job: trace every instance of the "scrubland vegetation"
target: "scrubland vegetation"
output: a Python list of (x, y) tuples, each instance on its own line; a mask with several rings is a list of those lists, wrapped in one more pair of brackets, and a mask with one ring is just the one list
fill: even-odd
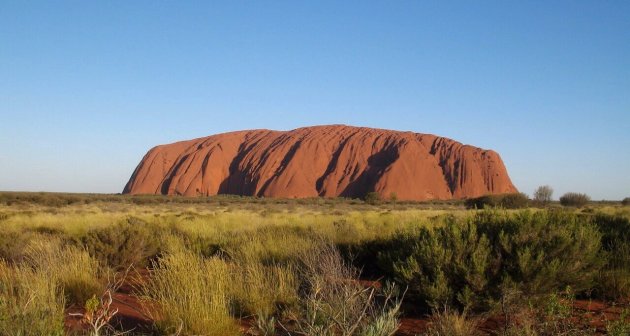
[(564, 206), (582, 207), (588, 204), (591, 198), (587, 195), (582, 193), (569, 192), (560, 197), (560, 203)]
[[(0, 335), (113, 334), (126, 331), (132, 334), (175, 335), (394, 335), (404, 315), (428, 319), (428, 328), (417, 333), (429, 335), (587, 335), (604, 332), (614, 335), (627, 335), (630, 329), (626, 311), (598, 328), (575, 316), (574, 301), (589, 300), (626, 308), (630, 294), (630, 208), (618, 204), (591, 204), (584, 209), (557, 206), (512, 210), (510, 204), (520, 204), (524, 196), (501, 196), (484, 203), (442, 202), (417, 204), (391, 200), (370, 200), (371, 205), (359, 200), (272, 200), (234, 197), (182, 198), (0, 193)], [(136, 308), (150, 323), (130, 329), (121, 324), (111, 298), (124, 274), (132, 289), (127, 293), (140, 303)], [(80, 316), (79, 326), (68, 326), (69, 316)], [(484, 321), (495, 318), (494, 328), (482, 328)], [(104, 321), (102, 329), (89, 328), (98, 321)]]

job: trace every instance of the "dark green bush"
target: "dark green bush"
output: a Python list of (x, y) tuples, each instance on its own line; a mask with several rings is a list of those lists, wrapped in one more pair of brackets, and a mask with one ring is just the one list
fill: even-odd
[(601, 270), (596, 290), (600, 296), (613, 299), (626, 297), (630, 296), (630, 220), (626, 217), (603, 214), (599, 214), (594, 217), (593, 221), (597, 226), (602, 234), (602, 247), (606, 262), (605, 267)]
[(564, 195), (560, 197), (560, 201), (561, 205), (565, 206), (569, 206), (581, 208), (590, 202), (590, 198), (588, 195), (581, 193), (569, 192), (564, 194)]
[(513, 193), (511, 194), (507, 194), (503, 195), (503, 198), (501, 202), (501, 207), (508, 209), (519, 209), (528, 207), (529, 203), (529, 199), (527, 195), (523, 193)]
[(390, 274), (394, 275), (394, 280), (409, 288), (409, 297), (417, 299), (426, 306), (436, 309), (445, 305), (451, 305), (455, 304), (461, 307), (477, 307), (483, 304), (483, 293), (488, 290), (489, 280), (495, 277), (497, 269), (492, 267), (494, 263), (489, 240), (484, 236), (479, 234), (474, 223), (463, 224), (452, 221), (443, 226), (435, 229), (422, 228), (415, 234), (409, 234), (401, 235), (394, 240), (391, 247), (380, 254), (378, 258), (379, 264)]
[(395, 281), (409, 288), (408, 297), (426, 307), (437, 308), (446, 304), (466, 308), (485, 309), (501, 297), (501, 288), (514, 287), (531, 295), (550, 293), (570, 286), (579, 292), (593, 288), (596, 277), (602, 265), (600, 252), (601, 236), (596, 227), (587, 218), (568, 213), (545, 211), (538, 212), (522, 211), (516, 214), (494, 211), (484, 211), (467, 220), (453, 219), (443, 226), (434, 229), (422, 228), (415, 233), (400, 234), (392, 239), (387, 247), (378, 254), (378, 263), (384, 273), (392, 276)]
[(630, 197), (625, 197), (627, 198), (624, 198), (621, 202), (622, 205), (626, 206), (630, 205)]
[(379, 193), (375, 192), (369, 192), (365, 195), (364, 199), (367, 204), (377, 204), (381, 199)]
[(18, 232), (10, 231), (6, 232), (0, 231), (0, 258), (9, 261), (16, 261), (23, 257), (25, 248), (32, 239), (37, 235), (31, 232)]
[(483, 196), (466, 200), (465, 204), (467, 208), (472, 209), (502, 208), (507, 209), (514, 209), (525, 208), (529, 205), (529, 200), (526, 194), (522, 193), (513, 193), (511, 194), (489, 195)]
[(496, 257), (500, 260), (501, 272), (504, 276), (504, 280), (515, 284), (526, 293), (535, 294), (546, 294), (561, 290), (570, 285), (575, 291), (585, 291), (593, 287), (596, 275), (602, 264), (600, 252), (601, 248), (601, 235), (597, 228), (585, 217), (566, 212), (556, 211), (523, 211), (513, 214), (507, 214), (495, 212), (480, 212), (473, 220), (479, 227), (480, 234), (485, 235), (490, 239)]
[(159, 227), (155, 225), (150, 225), (140, 219), (134, 217), (130, 217), (123, 222), (88, 232), (85, 236), (81, 238), (81, 243), (91, 254), (104, 264), (116, 269), (124, 269), (131, 265), (138, 266), (146, 266), (151, 258), (155, 256), (159, 253), (160, 243), (159, 239), (160, 233)]

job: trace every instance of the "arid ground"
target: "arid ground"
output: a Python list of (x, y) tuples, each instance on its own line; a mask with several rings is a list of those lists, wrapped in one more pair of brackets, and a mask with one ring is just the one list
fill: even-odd
[(425, 203), (393, 201), (337, 199), (272, 199), (229, 196), (188, 198), (175, 197), (34, 193), (0, 193), (0, 335), (109, 335), (121, 333), (144, 335), (592, 335), (596, 334), (627, 335), (630, 329), (630, 208), (617, 202), (591, 203), (581, 209), (552, 203), (545, 206), (529, 203), (524, 209), (468, 209), (473, 202), (456, 201)]

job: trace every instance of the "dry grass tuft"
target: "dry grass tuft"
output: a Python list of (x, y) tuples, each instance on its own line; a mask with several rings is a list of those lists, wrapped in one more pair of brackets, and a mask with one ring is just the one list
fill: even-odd
[(479, 335), (477, 328), (479, 323), (478, 320), (468, 318), (465, 313), (460, 313), (450, 309), (448, 307), (444, 307), (444, 309), (435, 311), (431, 317), (431, 323), (426, 335), (429, 336), (470, 336)]
[(62, 289), (56, 278), (47, 276), (40, 271), (26, 265), (12, 266), (0, 259), (0, 335), (63, 335), (64, 308), (65, 302)]
[(180, 330), (182, 334), (193, 335), (206, 335), (213, 336), (236, 335), (240, 333), (234, 319), (230, 315), (230, 300), (228, 296), (229, 283), (232, 281), (229, 266), (226, 262), (218, 258), (203, 259), (199, 255), (188, 252), (175, 252), (162, 258), (154, 264), (151, 278), (145, 283), (141, 289), (149, 315), (156, 321), (156, 327), (163, 333), (172, 333)]

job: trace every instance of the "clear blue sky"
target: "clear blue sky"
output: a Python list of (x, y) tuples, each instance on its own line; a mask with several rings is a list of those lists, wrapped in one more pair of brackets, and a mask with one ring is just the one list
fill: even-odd
[(529, 194), (540, 184), (551, 184), (558, 196), (567, 191), (587, 192), (595, 199), (619, 199), (630, 195), (630, 1), (376, 1), (223, 1), (0, 1), (0, 190), (95, 192), (120, 192), (144, 153), (154, 145), (241, 129), (265, 128), (285, 130), (310, 125), (339, 123), (437, 134), (500, 152), (516, 187)]

